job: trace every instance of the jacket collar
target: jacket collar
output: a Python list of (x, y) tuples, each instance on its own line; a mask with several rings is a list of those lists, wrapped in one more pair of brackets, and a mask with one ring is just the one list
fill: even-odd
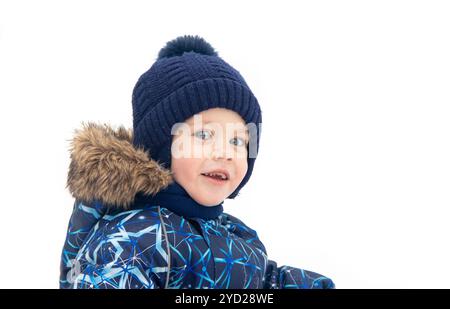
[(217, 218), (223, 211), (222, 203), (214, 206), (204, 206), (198, 203), (193, 199), (189, 195), (185, 189), (175, 181), (166, 188), (157, 193), (155, 196), (145, 195), (138, 193), (135, 201), (136, 205), (143, 204), (159, 205), (168, 209), (176, 213), (181, 216), (188, 218), (199, 218), (208, 220)]

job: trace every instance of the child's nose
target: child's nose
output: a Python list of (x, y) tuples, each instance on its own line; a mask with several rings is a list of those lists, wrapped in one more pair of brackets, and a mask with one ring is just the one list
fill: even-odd
[(220, 143), (215, 142), (213, 147), (211, 155), (212, 159), (217, 159), (215, 160), (221, 159), (232, 160), (233, 158), (233, 153), (231, 147), (227, 147), (223, 145), (223, 143), (218, 142)]

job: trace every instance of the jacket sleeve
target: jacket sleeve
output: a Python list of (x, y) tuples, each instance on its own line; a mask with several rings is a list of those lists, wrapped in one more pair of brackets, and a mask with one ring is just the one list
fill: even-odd
[(277, 262), (268, 259), (265, 275), (265, 284), (264, 288), (269, 289), (335, 289), (335, 284), (331, 279), (314, 272), (302, 269), (286, 266), (277, 267)]

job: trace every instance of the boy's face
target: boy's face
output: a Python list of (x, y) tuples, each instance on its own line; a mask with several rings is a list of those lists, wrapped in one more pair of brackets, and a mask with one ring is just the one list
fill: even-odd
[(182, 186), (195, 201), (204, 206), (213, 206), (219, 204), (231, 194), (236, 189), (243, 179), (247, 171), (247, 147), (249, 140), (249, 135), (244, 120), (236, 112), (222, 108), (212, 108), (193, 116), (185, 121), (179, 129), (173, 130), (171, 169), (173, 174), (174, 180)]

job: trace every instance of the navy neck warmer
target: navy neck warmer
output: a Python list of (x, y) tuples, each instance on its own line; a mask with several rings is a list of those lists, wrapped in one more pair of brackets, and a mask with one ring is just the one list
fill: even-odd
[(188, 218), (199, 218), (208, 220), (217, 218), (223, 211), (222, 201), (220, 204), (213, 206), (204, 206), (198, 203), (192, 198), (190, 196), (184, 188), (176, 182), (174, 180), (168, 187), (158, 192), (155, 196), (138, 193), (135, 199), (135, 204), (145, 204), (158, 205), (168, 209), (181, 216)]

